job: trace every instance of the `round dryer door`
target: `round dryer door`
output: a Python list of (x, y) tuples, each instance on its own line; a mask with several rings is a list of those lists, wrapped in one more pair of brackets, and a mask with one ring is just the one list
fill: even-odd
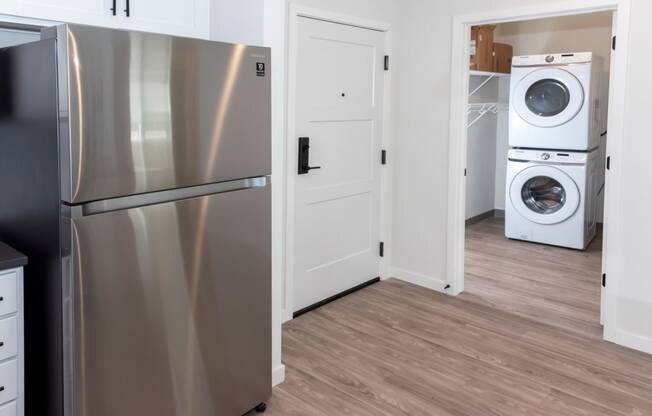
[(585, 95), (581, 82), (572, 74), (560, 68), (546, 68), (532, 71), (518, 83), (513, 93), (512, 102), (516, 111), (521, 118), (531, 125), (539, 127), (556, 127), (571, 121), (579, 112), (584, 104)]
[(535, 166), (522, 170), (512, 181), (509, 192), (512, 204), (521, 215), (532, 222), (546, 225), (557, 224), (567, 220), (575, 214), (580, 204), (580, 193), (576, 184), (570, 176), (558, 168), (550, 166)]

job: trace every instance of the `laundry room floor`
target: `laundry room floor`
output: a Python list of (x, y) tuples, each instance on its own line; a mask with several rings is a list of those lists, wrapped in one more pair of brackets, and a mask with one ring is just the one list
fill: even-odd
[(631, 350), (600, 340), (598, 319), (600, 243), (597, 239), (585, 253), (507, 240), (502, 235), (502, 219), (489, 219), (467, 229), (467, 292), (455, 298), (393, 279), (376, 284), (287, 323), (283, 332), (283, 361), (286, 366), (286, 382), (275, 388), (266, 415), (306, 416), (359, 415), (500, 416), (652, 415), (652, 356)]
[(574, 332), (591, 338), (602, 339), (602, 329), (600, 322), (600, 304), (602, 257), (602, 237), (600, 231), (586, 251), (581, 251), (506, 239), (504, 233), (504, 218), (493, 217), (468, 226), (466, 230), (465, 273), (465, 294), (466, 298), (493, 308)]

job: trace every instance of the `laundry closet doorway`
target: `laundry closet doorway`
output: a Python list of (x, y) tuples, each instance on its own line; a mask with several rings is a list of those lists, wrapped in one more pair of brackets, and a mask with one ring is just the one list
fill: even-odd
[[(507, 88), (507, 98), (516, 92), (510, 89), (509, 80), (501, 81), (498, 74), (484, 74), (468, 70), (471, 48), (469, 32), (472, 26), (495, 25), (504, 22), (527, 22), (539, 19), (604, 12), (614, 15), (614, 25), (619, 47), (613, 52), (608, 95), (609, 99), (608, 124), (609, 128), (608, 143), (605, 158), (609, 157), (611, 169), (607, 172), (604, 223), (604, 244), (597, 238), (591, 247), (598, 247), (600, 251), (590, 263), (595, 266), (594, 290), (599, 292), (601, 271), (612, 278), (607, 286), (602, 308), (597, 304), (604, 316), (604, 337), (609, 340), (616, 329), (617, 311), (610, 300), (615, 298), (618, 277), (612, 272), (620, 259), (609, 248), (614, 246), (618, 238), (618, 201), (620, 172), (613, 163), (622, 148), (625, 68), (627, 60), (627, 29), (629, 1), (614, 1), (593, 2), (590, 7), (584, 2), (571, 2), (564, 5), (542, 6), (529, 11), (495, 11), (490, 13), (457, 17), (454, 21), (451, 110), (448, 253), (448, 280), (451, 285), (449, 293), (458, 294), (465, 291), (465, 249), (473, 246), (474, 234), (467, 234), (467, 219), (482, 220), (482, 209), (474, 216), (467, 211), (474, 202), (468, 188), (473, 182), (469, 149), (472, 133), (468, 132), (469, 125), (483, 123), (482, 117), (469, 117), (468, 93), (477, 94), (477, 88), (491, 87), (491, 82), (502, 83), (498, 90)], [(589, 151), (576, 160), (574, 154), (559, 149), (535, 153), (517, 148), (521, 153), (515, 156), (509, 154), (515, 161), (522, 162), (537, 157), (559, 163), (560, 175), (537, 175), (523, 182), (516, 197), (526, 199), (523, 190), (529, 187), (532, 191), (529, 209), (551, 210), (540, 215), (549, 219), (556, 215), (569, 214), (574, 200), (574, 186), (569, 178), (577, 180), (577, 174), (562, 166), (588, 164)], [(516, 256), (509, 270), (519, 269), (520, 264), (535, 264), (552, 269), (549, 275), (563, 277), (566, 268), (555, 274), (554, 268), (560, 264), (554, 251), (545, 247), (537, 248), (518, 245), (525, 250)], [(475, 102), (475, 114), (495, 114), (506, 119), (509, 109), (498, 99), (493, 102)], [(495, 199), (509, 201), (509, 180), (495, 180)], [(501, 219), (497, 219), (491, 231), (495, 233), (496, 241), (509, 241), (502, 232), (506, 229)], [(504, 154), (505, 163), (496, 160), (494, 175), (509, 175), (510, 172), (498, 172), (501, 165), (504, 171), (508, 169), (508, 153), (506, 148)], [(495, 269), (495, 283), (509, 285), (511, 280), (499, 269)], [(491, 263), (491, 257), (483, 257), (486, 253), (474, 253), (476, 263), (471, 263), (471, 269), (483, 261)], [(568, 93), (564, 108), (572, 106), (573, 95), (565, 88), (559, 86), (558, 91)], [(569, 282), (561, 278), (554, 282), (562, 294)], [(533, 310), (537, 309), (525, 300), (522, 305), (501, 305), (506, 308), (526, 306)], [(555, 241), (548, 244), (571, 247), (572, 243)], [(493, 216), (501, 217), (504, 213), (497, 204)], [(476, 248), (492, 243), (486, 239), (476, 243)], [(559, 50), (559, 59), (579, 59), (562, 57), (562, 53), (579, 51)], [(496, 289), (491, 286), (479, 287), (487, 293)], [(599, 259), (604, 245), (604, 267)], [(547, 95), (554, 92), (549, 86), (545, 86)], [(535, 283), (528, 290), (539, 290)], [(544, 183), (544, 178), (557, 177), (554, 182), (551, 178)], [(601, 317), (596, 313), (596, 323)], [(502, 153), (496, 149), (496, 156)]]

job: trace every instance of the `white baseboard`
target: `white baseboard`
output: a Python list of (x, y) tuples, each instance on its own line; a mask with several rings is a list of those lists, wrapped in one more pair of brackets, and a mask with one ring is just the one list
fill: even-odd
[(391, 268), (391, 274), (394, 278), (426, 288), (439, 292), (449, 294), (445, 288), (448, 284), (445, 280), (434, 278), (434, 277), (411, 271), (398, 268)]
[(276, 386), (284, 382), (285, 378), (285, 365), (282, 364), (273, 369), (272, 374), (272, 386)]
[(605, 339), (610, 342), (629, 348), (647, 353), (652, 355), (652, 338), (641, 336), (628, 331), (618, 330), (611, 334), (605, 333)]

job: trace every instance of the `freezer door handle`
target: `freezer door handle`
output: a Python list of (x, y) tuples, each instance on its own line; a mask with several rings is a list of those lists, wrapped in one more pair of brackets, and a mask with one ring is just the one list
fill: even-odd
[(262, 188), (267, 186), (270, 181), (270, 177), (256, 177), (226, 182), (203, 185), (158, 192), (116, 198), (92, 202), (81, 205), (72, 206), (70, 211), (70, 217), (75, 218), (140, 207), (200, 197), (215, 194), (230, 192), (254, 188)]

